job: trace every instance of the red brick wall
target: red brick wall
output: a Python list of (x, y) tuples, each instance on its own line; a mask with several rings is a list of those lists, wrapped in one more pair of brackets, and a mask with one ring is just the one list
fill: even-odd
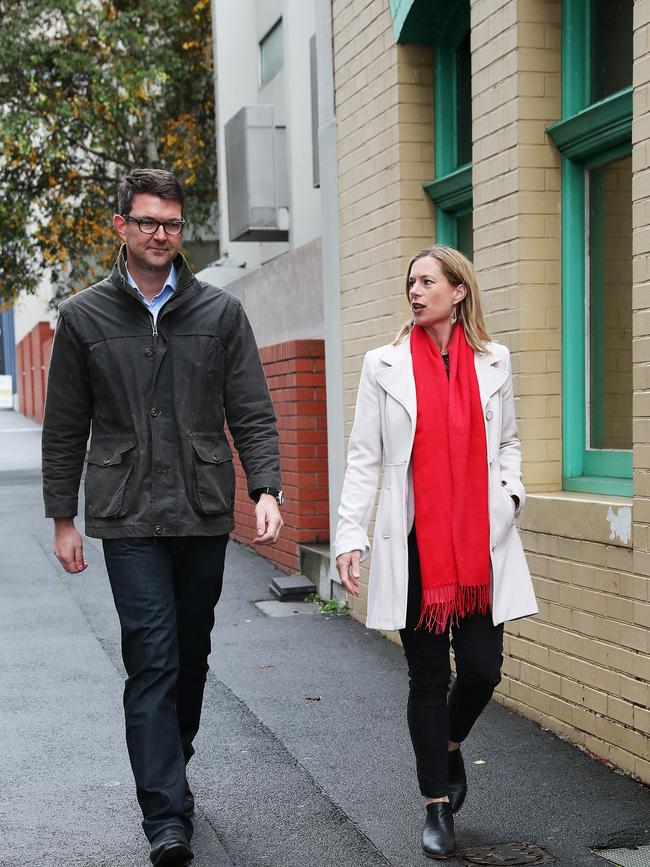
[(25, 381), (26, 374), (24, 356), (24, 340), (17, 342), (16, 349), (17, 384), (19, 403), (19, 410), (24, 416), (26, 408)]
[(49, 355), (46, 362), (44, 347), (49, 341), (51, 355), (52, 330), (48, 322), (38, 322), (30, 332), (32, 352), (32, 379), (33, 401), (33, 417), (37, 422), (42, 423), (44, 415), (45, 396), (47, 377), (49, 366)]
[(33, 417), (34, 413), (33, 388), (33, 371), (32, 348), (31, 337), (29, 333), (22, 339), (23, 347), (23, 353), (22, 355), (24, 367), (24, 376), (21, 378), (24, 385), (25, 396), (24, 401), (24, 414), (29, 417)]
[[(297, 340), (262, 348), (260, 352), (277, 416), (280, 440), (282, 481), (286, 500), (282, 513), (285, 524), (281, 538), (275, 546), (255, 548), (288, 573), (299, 571), (299, 543), (328, 543), (329, 537), (326, 400), (324, 362), (324, 342), (320, 340)], [(248, 495), (246, 480), (239, 461), (235, 456), (237, 484), (235, 511), (236, 527), (232, 537), (249, 545), (255, 535), (254, 506)]]
[(40, 423), (43, 419), (46, 385), (52, 346), (53, 330), (47, 322), (39, 322), (34, 327), (17, 345), (16, 359), (20, 412), (29, 417), (33, 418)]

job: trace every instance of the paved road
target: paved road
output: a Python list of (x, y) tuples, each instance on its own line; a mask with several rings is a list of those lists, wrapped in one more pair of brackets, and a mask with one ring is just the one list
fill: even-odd
[[(403, 867), (427, 863), (419, 851), (422, 814), (405, 720), (406, 676), (401, 650), (347, 617), (300, 614), (281, 618), (265, 616), (253, 602), (269, 598), (268, 585), (275, 568), (246, 548), (230, 543), (224, 594), (218, 608), (202, 726), (189, 775), (198, 803), (194, 843), (196, 867), (369, 867), (376, 864)], [(120, 658), (118, 627), (98, 543), (87, 540), (88, 570), (77, 578), (64, 573), (50, 552), (50, 526), (42, 517), (38, 470), (39, 436), (36, 425), (10, 411), (0, 414), (0, 864), (4, 867), (142, 867), (148, 862), (124, 744), (121, 698), (124, 674)], [(471, 794), (456, 823), (461, 847), (527, 840), (544, 847), (562, 867), (604, 867), (607, 863), (590, 852), (589, 846), (622, 831), (639, 837), (650, 828), (649, 790), (608, 769), (532, 723), (492, 703), (465, 747)]]

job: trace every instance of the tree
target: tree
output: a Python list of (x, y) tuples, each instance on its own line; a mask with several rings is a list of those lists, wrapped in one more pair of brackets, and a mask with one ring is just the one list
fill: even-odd
[(210, 0), (168, 0), (153, 4), (121, 0), (0, 0), (0, 287), (0, 300), (10, 301), (22, 290), (33, 291), (49, 270), (59, 297), (79, 290), (105, 273), (115, 258), (116, 242), (111, 221), (116, 205), (116, 180), (135, 166), (162, 167), (174, 172), (184, 184), (187, 196), (184, 214), (193, 228), (205, 225), (214, 211), (216, 196), (216, 168)]

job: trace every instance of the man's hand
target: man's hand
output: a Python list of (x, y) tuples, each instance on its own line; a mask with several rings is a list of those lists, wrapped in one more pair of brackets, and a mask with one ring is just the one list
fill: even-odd
[(360, 590), (360, 550), (355, 550), (338, 555), (336, 559), (336, 567), (343, 585), (353, 596), (358, 597)]
[(67, 573), (75, 574), (85, 570), (88, 564), (83, 555), (83, 541), (75, 526), (73, 518), (54, 518), (54, 543), (53, 552)]
[(283, 521), (275, 497), (270, 494), (262, 494), (255, 508), (257, 532), (256, 536), (253, 540), (253, 543), (259, 545), (269, 545), (275, 543), (278, 539), (283, 526)]

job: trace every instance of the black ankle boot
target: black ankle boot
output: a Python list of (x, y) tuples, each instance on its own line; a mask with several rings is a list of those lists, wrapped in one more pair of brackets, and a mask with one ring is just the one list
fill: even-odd
[(448, 793), (452, 811), (455, 814), (462, 806), (466, 797), (467, 791), (467, 781), (464, 763), (460, 748), (448, 752)]
[(422, 841), (423, 852), (428, 858), (443, 859), (451, 857), (456, 852), (453, 818), (451, 807), (448, 802), (436, 802), (426, 805), (427, 814)]

